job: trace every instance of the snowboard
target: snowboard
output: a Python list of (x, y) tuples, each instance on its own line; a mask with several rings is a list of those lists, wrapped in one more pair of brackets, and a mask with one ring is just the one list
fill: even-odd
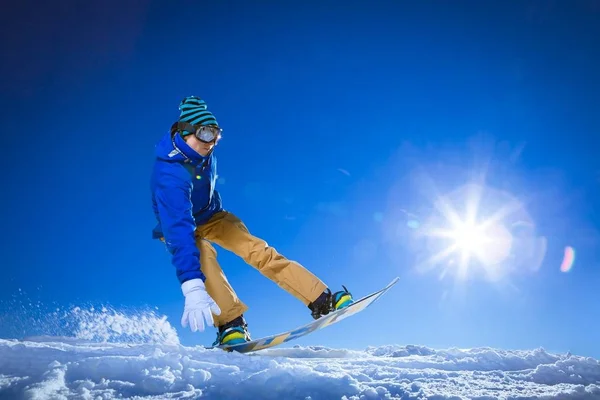
[(351, 305), (323, 316), (312, 322), (292, 330), (242, 343), (238, 344), (209, 347), (207, 348), (218, 348), (227, 351), (236, 351), (242, 353), (249, 353), (280, 345), (281, 344), (307, 335), (317, 330), (322, 329), (345, 319), (362, 311), (377, 300), (399, 281), (397, 276), (384, 288), (359, 299), (354, 301)]

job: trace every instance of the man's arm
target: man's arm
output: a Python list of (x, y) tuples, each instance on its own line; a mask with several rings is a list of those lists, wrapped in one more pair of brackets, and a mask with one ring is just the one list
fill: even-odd
[(155, 197), (162, 230), (167, 248), (172, 255), (172, 263), (176, 269), (176, 273), (180, 283), (193, 279), (199, 278), (205, 281), (205, 277), (200, 270), (200, 253), (196, 245), (194, 233), (196, 227), (192, 213), (191, 192), (191, 185), (174, 177), (164, 176), (156, 190)]

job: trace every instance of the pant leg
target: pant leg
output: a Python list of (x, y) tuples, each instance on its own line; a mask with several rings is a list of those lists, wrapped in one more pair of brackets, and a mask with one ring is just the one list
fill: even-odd
[(262, 274), (274, 282), (306, 305), (313, 301), (326, 289), (326, 285), (317, 277), (297, 262), (287, 259), (267, 244), (264, 240), (252, 235), (242, 221), (230, 212), (224, 211), (218, 213), (207, 223), (201, 227), (203, 237), (234, 253), (240, 257), (247, 263), (255, 268)]
[(217, 253), (212, 244), (203, 238), (199, 234), (197, 229), (196, 234), (196, 244), (200, 251), (201, 259), (201, 270), (206, 277), (205, 285), (208, 293), (215, 301), (221, 310), (221, 315), (212, 314), (216, 328), (238, 317), (247, 311), (248, 307), (238, 298), (223, 272), (216, 258)]

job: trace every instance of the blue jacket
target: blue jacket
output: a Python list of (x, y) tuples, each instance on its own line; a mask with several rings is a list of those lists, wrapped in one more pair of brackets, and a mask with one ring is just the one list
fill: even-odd
[(199, 278), (205, 281), (205, 277), (200, 270), (200, 253), (196, 245), (194, 233), (196, 226), (204, 224), (216, 213), (223, 210), (220, 196), (215, 187), (217, 175), (217, 162), (213, 152), (205, 158), (200, 155), (189, 146), (178, 133), (173, 136), (169, 132), (156, 144), (156, 158), (151, 178), (152, 207), (158, 223), (152, 233), (153, 238), (159, 239), (163, 238), (172, 257), (172, 263), (176, 269), (176, 275), (181, 283), (191, 279)]

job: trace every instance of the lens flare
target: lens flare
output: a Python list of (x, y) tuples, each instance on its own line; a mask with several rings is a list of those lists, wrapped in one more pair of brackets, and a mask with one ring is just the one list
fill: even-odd
[(409, 220), (407, 223), (407, 227), (413, 229), (418, 229), (420, 226), (420, 224), (418, 220)]
[(575, 251), (572, 246), (569, 246), (565, 247), (564, 255), (562, 263), (560, 267), (560, 271), (563, 272), (568, 272), (572, 269), (575, 259)]

